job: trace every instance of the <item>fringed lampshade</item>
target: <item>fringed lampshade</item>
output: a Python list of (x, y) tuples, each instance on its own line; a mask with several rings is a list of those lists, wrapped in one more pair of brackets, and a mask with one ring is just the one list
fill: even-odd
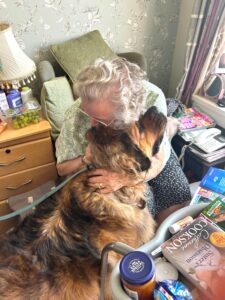
[(36, 71), (36, 67), (34, 62), (23, 52), (16, 41), (12, 32), (12, 29), (9, 24), (5, 24), (1, 23), (0, 26), (0, 85), (4, 87), (11, 85), (17, 85), (18, 87), (22, 84), (26, 84), (26, 80), (28, 83), (35, 78), (34, 72)]

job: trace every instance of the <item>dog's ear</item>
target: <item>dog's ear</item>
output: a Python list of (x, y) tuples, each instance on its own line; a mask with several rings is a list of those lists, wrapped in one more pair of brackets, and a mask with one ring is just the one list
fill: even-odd
[(87, 132), (85, 136), (88, 141), (95, 144), (101, 145), (105, 145), (112, 144), (112, 143), (119, 134), (119, 131), (113, 129), (109, 127), (106, 127), (102, 125), (97, 126), (99, 127), (91, 127)]
[(139, 122), (139, 126), (140, 130), (142, 130), (150, 128), (151, 131), (155, 134), (159, 136), (164, 134), (165, 128), (166, 128), (167, 120), (166, 116), (160, 112), (158, 110), (155, 106), (151, 106), (140, 119)]
[(158, 110), (154, 105), (153, 107), (149, 108), (145, 113), (140, 119), (137, 125), (139, 129), (141, 137), (140, 138), (142, 146), (142, 147), (147, 148), (146, 150), (149, 156), (149, 147), (150, 143), (152, 145), (151, 149), (152, 155), (155, 155), (159, 150), (166, 128), (167, 122), (167, 118), (160, 112)]

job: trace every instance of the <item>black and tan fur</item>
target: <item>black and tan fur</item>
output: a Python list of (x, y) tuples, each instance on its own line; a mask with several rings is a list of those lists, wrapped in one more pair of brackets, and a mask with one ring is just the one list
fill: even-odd
[[(29, 216), (16, 228), (5, 236), (0, 245), (0, 299), (27, 300), (45, 299), (68, 300), (76, 299), (81, 300), (91, 299), (95, 300), (99, 299), (99, 282), (100, 260), (101, 251), (106, 244), (118, 241), (123, 242), (135, 248), (151, 239), (154, 234), (155, 223), (148, 211), (143, 207), (145, 186), (142, 182), (132, 187), (125, 187), (116, 192), (108, 194), (102, 194), (96, 189), (87, 186), (87, 172), (84, 172), (65, 186), (60, 192), (37, 207), (35, 212)], [(94, 164), (98, 167), (104, 167), (136, 177), (150, 167), (152, 152), (157, 151), (166, 126), (166, 118), (153, 108), (146, 112), (138, 124), (133, 124), (127, 131), (113, 130), (105, 127), (93, 128), (88, 131), (87, 138), (91, 146)], [(109, 262), (113, 265), (118, 258), (112, 256)]]

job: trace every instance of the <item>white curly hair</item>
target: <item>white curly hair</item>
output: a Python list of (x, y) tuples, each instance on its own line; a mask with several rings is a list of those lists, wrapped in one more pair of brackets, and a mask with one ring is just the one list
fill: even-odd
[(138, 120), (140, 116), (145, 110), (146, 91), (143, 85), (143, 80), (146, 79), (146, 73), (137, 65), (126, 60), (126, 59), (120, 57), (109, 60), (98, 59), (94, 64), (87, 67), (79, 74), (76, 82), (74, 85), (74, 91), (76, 95), (89, 101), (99, 100), (100, 99), (107, 95), (107, 99), (115, 105), (115, 109), (113, 119), (111, 126), (116, 129), (120, 129), (125, 127), (131, 123)]

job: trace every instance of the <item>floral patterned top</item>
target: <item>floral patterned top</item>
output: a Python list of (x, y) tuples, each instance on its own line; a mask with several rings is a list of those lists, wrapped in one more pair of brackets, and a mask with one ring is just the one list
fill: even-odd
[[(90, 126), (89, 118), (85, 116), (80, 112), (78, 108), (80, 107), (81, 101), (79, 98), (67, 111), (65, 114), (64, 122), (63, 123), (60, 134), (56, 141), (56, 151), (57, 163), (60, 163), (64, 161), (73, 159), (79, 156), (84, 154), (87, 143), (85, 136), (86, 132)], [(143, 83), (145, 87), (149, 92), (146, 101), (146, 109), (154, 105), (161, 112), (165, 115), (167, 115), (167, 109), (165, 97), (162, 91), (156, 86), (150, 82), (144, 81)], [(168, 139), (164, 139), (164, 143), (166, 143), (167, 151), (166, 150), (165, 164), (169, 158), (170, 154), (170, 147)]]

